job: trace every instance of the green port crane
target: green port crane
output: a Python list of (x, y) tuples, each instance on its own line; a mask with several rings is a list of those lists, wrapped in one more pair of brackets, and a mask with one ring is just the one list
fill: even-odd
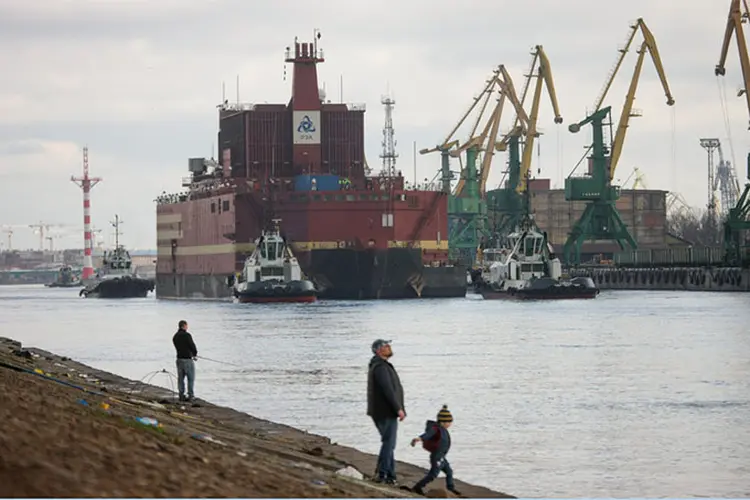
[[(750, 246), (747, 232), (750, 228), (750, 153), (747, 155), (747, 182), (735, 206), (729, 209), (729, 214), (724, 223), (724, 233), (723, 242), (725, 263), (729, 265), (739, 265), (746, 266), (750, 264)], [(732, 36), (734, 34), (736, 38), (744, 86), (737, 96), (744, 95), (749, 113), (750, 111), (750, 62), (742, 23), (747, 22), (750, 17), (747, 1), (731, 0), (728, 18), (719, 61), (715, 68), (715, 76), (724, 76), (726, 72), (725, 65)]]
[[(512, 129), (497, 145), (497, 150), (508, 151), (508, 182), (504, 188), (493, 190), (487, 193), (488, 204), (496, 215), (492, 230), (495, 235), (504, 235), (513, 230), (520, 221), (524, 211), (523, 195), (527, 191), (534, 143), (535, 139), (541, 135), (537, 128), (539, 110), (543, 85), (546, 85), (554, 113), (554, 122), (559, 125), (563, 120), (560, 114), (550, 62), (542, 46), (537, 44), (531, 54), (532, 58), (530, 68), (526, 75), (526, 80), (520, 102), (522, 109), (532, 79), (536, 78), (530, 113), (527, 118), (517, 113)], [(523, 149), (521, 154), (521, 141), (523, 141)]]
[[(666, 77), (654, 36), (640, 17), (632, 27), (627, 41), (617, 61), (598, 98), (593, 112), (582, 121), (569, 126), (570, 132), (577, 133), (584, 125), (591, 124), (593, 131), (593, 144), (587, 149), (593, 153), (589, 158), (589, 171), (586, 177), (572, 177), (572, 173), (565, 180), (565, 199), (569, 201), (584, 201), (588, 202), (582, 216), (574, 225), (564, 245), (564, 257), (569, 264), (580, 264), (581, 246), (585, 240), (604, 240), (615, 241), (623, 251), (626, 244), (633, 249), (637, 249), (637, 244), (617, 210), (615, 204), (620, 195), (620, 187), (612, 184), (616, 168), (622, 152), (630, 117), (641, 115), (633, 110), (633, 104), (646, 52), (650, 54), (659, 77), (667, 99), (667, 105), (672, 106), (674, 102)], [(611, 144), (611, 150), (605, 143), (605, 119), (608, 119), (607, 126), (611, 127), (611, 106), (601, 107), (604, 100), (638, 30), (643, 34), (643, 41), (638, 52), (638, 57), (622, 110), (614, 139)]]

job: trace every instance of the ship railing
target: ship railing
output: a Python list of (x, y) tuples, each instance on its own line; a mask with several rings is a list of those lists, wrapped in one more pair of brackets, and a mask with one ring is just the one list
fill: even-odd
[(442, 188), (442, 184), (435, 182), (431, 182), (429, 183), (419, 183), (415, 184), (411, 183), (405, 183), (405, 191), (440, 191)]
[(351, 111), (366, 111), (366, 104), (364, 103), (347, 103), (346, 105), (348, 110)]
[(242, 102), (224, 102), (216, 107), (221, 111), (249, 111), (254, 110), (256, 106), (254, 103)]

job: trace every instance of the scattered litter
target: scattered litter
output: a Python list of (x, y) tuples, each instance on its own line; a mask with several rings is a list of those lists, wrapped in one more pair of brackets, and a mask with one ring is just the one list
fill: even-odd
[(86, 379), (89, 376), (83, 373), (78, 373), (79, 377)]
[(349, 465), (344, 468), (340, 469), (336, 471), (336, 474), (342, 476), (359, 480), (365, 479), (364, 478), (363, 474), (355, 468)]
[(59, 367), (65, 368), (65, 365), (64, 365), (60, 363), (57, 362), (53, 363), (54, 366)]
[(321, 480), (315, 479), (317, 480), (312, 480), (311, 483), (314, 486), (322, 488), (327, 488), (328, 486), (326, 482)]
[(43, 375), (44, 375), (44, 371), (38, 368), (35, 368), (33, 371), (36, 373)]
[(293, 467), (301, 469), (309, 470), (313, 470), (314, 468), (312, 465), (306, 462), (296, 462), (292, 464)]
[(244, 458), (245, 457), (247, 457), (247, 453), (246, 453), (242, 451), (237, 451), (237, 455)]
[(110, 405), (109, 404), (105, 402), (101, 402), (100, 404), (100, 408), (106, 411), (110, 409)]
[(135, 420), (140, 423), (144, 425), (158, 427), (162, 426), (161, 425), (156, 419), (148, 417), (135, 417)]
[(190, 437), (192, 437), (197, 440), (209, 442), (221, 445), (222, 446), (227, 446), (227, 444), (221, 441), (216, 439), (209, 435), (203, 434), (194, 434)]
[(79, 399), (77, 402), (82, 405), (85, 406), (89, 406), (88, 402), (84, 399)]

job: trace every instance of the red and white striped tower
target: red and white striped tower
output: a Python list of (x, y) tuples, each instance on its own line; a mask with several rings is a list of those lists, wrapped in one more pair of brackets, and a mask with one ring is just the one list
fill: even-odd
[(83, 189), (84, 228), (84, 264), (81, 279), (86, 280), (90, 278), (94, 273), (92, 257), (92, 237), (90, 211), (90, 190), (103, 179), (98, 177), (94, 178), (89, 178), (88, 151), (88, 147), (83, 147), (83, 177), (79, 177), (71, 176), (71, 180)]

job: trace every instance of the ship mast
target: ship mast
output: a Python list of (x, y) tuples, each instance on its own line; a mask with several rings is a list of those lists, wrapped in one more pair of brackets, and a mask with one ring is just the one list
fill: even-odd
[(122, 233), (119, 231), (119, 227), (123, 222), (119, 217), (116, 213), (114, 221), (110, 222), (115, 229), (115, 249), (118, 249), (120, 245), (119, 244), (119, 237)]
[(381, 104), (383, 104), (385, 113), (385, 121), (383, 129), (382, 152), (380, 157), (383, 161), (382, 166), (382, 175), (391, 181), (396, 175), (395, 166), (398, 155), (395, 150), (396, 146), (395, 131), (393, 127), (392, 114), (395, 103), (395, 99), (387, 94), (381, 98)]

